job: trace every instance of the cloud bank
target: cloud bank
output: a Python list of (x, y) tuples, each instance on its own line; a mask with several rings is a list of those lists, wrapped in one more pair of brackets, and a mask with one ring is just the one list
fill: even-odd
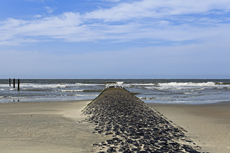
[[(190, 41), (190, 42), (215, 41), (211, 39), (218, 37), (223, 37), (229, 34), (230, 28), (229, 24), (230, 20), (228, 16), (230, 9), (230, 0), (224, 0), (215, 1), (207, 0), (178, 0), (174, 1), (164, 0), (150, 0), (134, 1), (129, 3), (116, 0), (116, 2), (113, 7), (102, 9), (102, 8), (89, 12), (84, 13), (78, 12), (65, 12), (59, 15), (54, 16), (54, 15), (26, 20), (10, 18), (0, 22), (0, 45), (17, 45), (25, 43), (32, 43), (36, 42), (60, 40), (70, 42), (97, 42), (103, 40), (107, 40), (111, 42), (123, 42), (140, 40), (144, 39), (151, 43), (166, 42), (178, 42), (182, 43)], [(47, 11), (53, 11), (52, 9), (47, 7)]]

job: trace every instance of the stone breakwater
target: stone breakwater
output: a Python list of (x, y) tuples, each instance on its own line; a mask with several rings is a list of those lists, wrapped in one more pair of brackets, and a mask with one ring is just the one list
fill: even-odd
[(173, 153), (171, 152), (182, 153), (186, 152), (193, 153), (197, 153), (200, 148), (194, 144), (191, 140), (187, 139), (185, 135), (181, 129), (173, 125), (168, 121), (138, 98), (133, 95), (126, 90), (121, 88), (115, 88), (111, 87), (106, 89), (94, 100), (90, 103), (82, 114), (89, 115), (89, 118), (85, 120), (88, 122), (95, 123), (94, 133), (109, 135), (112, 138), (103, 142), (92, 144), (99, 149), (98, 153), (110, 153), (114, 152), (131, 153)]

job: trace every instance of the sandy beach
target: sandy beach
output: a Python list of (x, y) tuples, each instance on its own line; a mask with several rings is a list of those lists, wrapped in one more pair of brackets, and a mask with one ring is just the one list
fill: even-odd
[(81, 116), (81, 111), (90, 101), (73, 101), (71, 102), (40, 102), (14, 103), (0, 104), (0, 147), (2, 153), (49, 153), (53, 152), (58, 153), (83, 153), (96, 152), (92, 145), (94, 143), (103, 141), (107, 138), (102, 135), (92, 134), (93, 128), (93, 124), (87, 123), (78, 123), (78, 121), (83, 119), (87, 116)]
[[(0, 143), (1, 152), (6, 153), (25, 153), (29, 152), (38, 153), (56, 152), (65, 153), (75, 153), (98, 152), (91, 144), (103, 142), (108, 139), (109, 136), (98, 134), (93, 134), (94, 124), (90, 123), (78, 123), (88, 116), (81, 115), (81, 110), (91, 101), (70, 101), (68, 102), (40, 102), (14, 103), (0, 104), (0, 136), (1, 134)], [(200, 105), (152, 104), (147, 104), (151, 107), (158, 111), (174, 123), (188, 132), (184, 133), (199, 146), (203, 148), (202, 151), (214, 153), (218, 152), (225, 153), (230, 152), (230, 147), (229, 143), (230, 139), (230, 104), (226, 102), (222, 103)]]
[(186, 136), (190, 137), (196, 144), (203, 148), (202, 150), (213, 153), (230, 153), (230, 143), (229, 145), (230, 139), (230, 102), (222, 102), (220, 103), (211, 104), (195, 105), (171, 104), (148, 104), (153, 108), (158, 111), (162, 114), (167, 118), (177, 125), (182, 127), (186, 131)]

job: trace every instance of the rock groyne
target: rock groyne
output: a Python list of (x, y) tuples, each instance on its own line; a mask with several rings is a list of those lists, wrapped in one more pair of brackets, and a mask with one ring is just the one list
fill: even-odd
[(106, 89), (94, 100), (90, 103), (84, 111), (83, 114), (91, 116), (87, 120), (87, 122), (95, 123), (94, 133), (109, 135), (111, 135), (111, 139), (107, 140), (103, 142), (92, 144), (100, 149), (99, 153), (103, 153), (107, 152), (110, 153), (114, 152), (131, 153), (174, 153), (172, 152), (181, 153), (187, 152), (191, 153), (195, 153), (199, 152), (200, 147), (196, 146), (191, 140), (188, 140), (183, 131), (179, 128), (175, 126), (152, 109), (142, 101), (123, 88), (116, 88), (113, 87)]

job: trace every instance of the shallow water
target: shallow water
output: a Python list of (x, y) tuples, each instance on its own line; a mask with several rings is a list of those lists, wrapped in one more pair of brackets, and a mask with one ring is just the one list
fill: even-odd
[(13, 85), (9, 86), (9, 79), (4, 79), (6, 80), (0, 79), (0, 103), (19, 102), (49, 101), (59, 101), (82, 100), (86, 100), (93, 99), (99, 95), (105, 88), (112, 85), (115, 86), (122, 86), (141, 99), (147, 103), (180, 103), (193, 104), (214, 103), (222, 101), (230, 101), (230, 80), (219, 80), (189, 79), (183, 80), (185, 79), (21, 79), (20, 87), (20, 91), (17, 91), (17, 79), (16, 82), (16, 88), (13, 88)]

